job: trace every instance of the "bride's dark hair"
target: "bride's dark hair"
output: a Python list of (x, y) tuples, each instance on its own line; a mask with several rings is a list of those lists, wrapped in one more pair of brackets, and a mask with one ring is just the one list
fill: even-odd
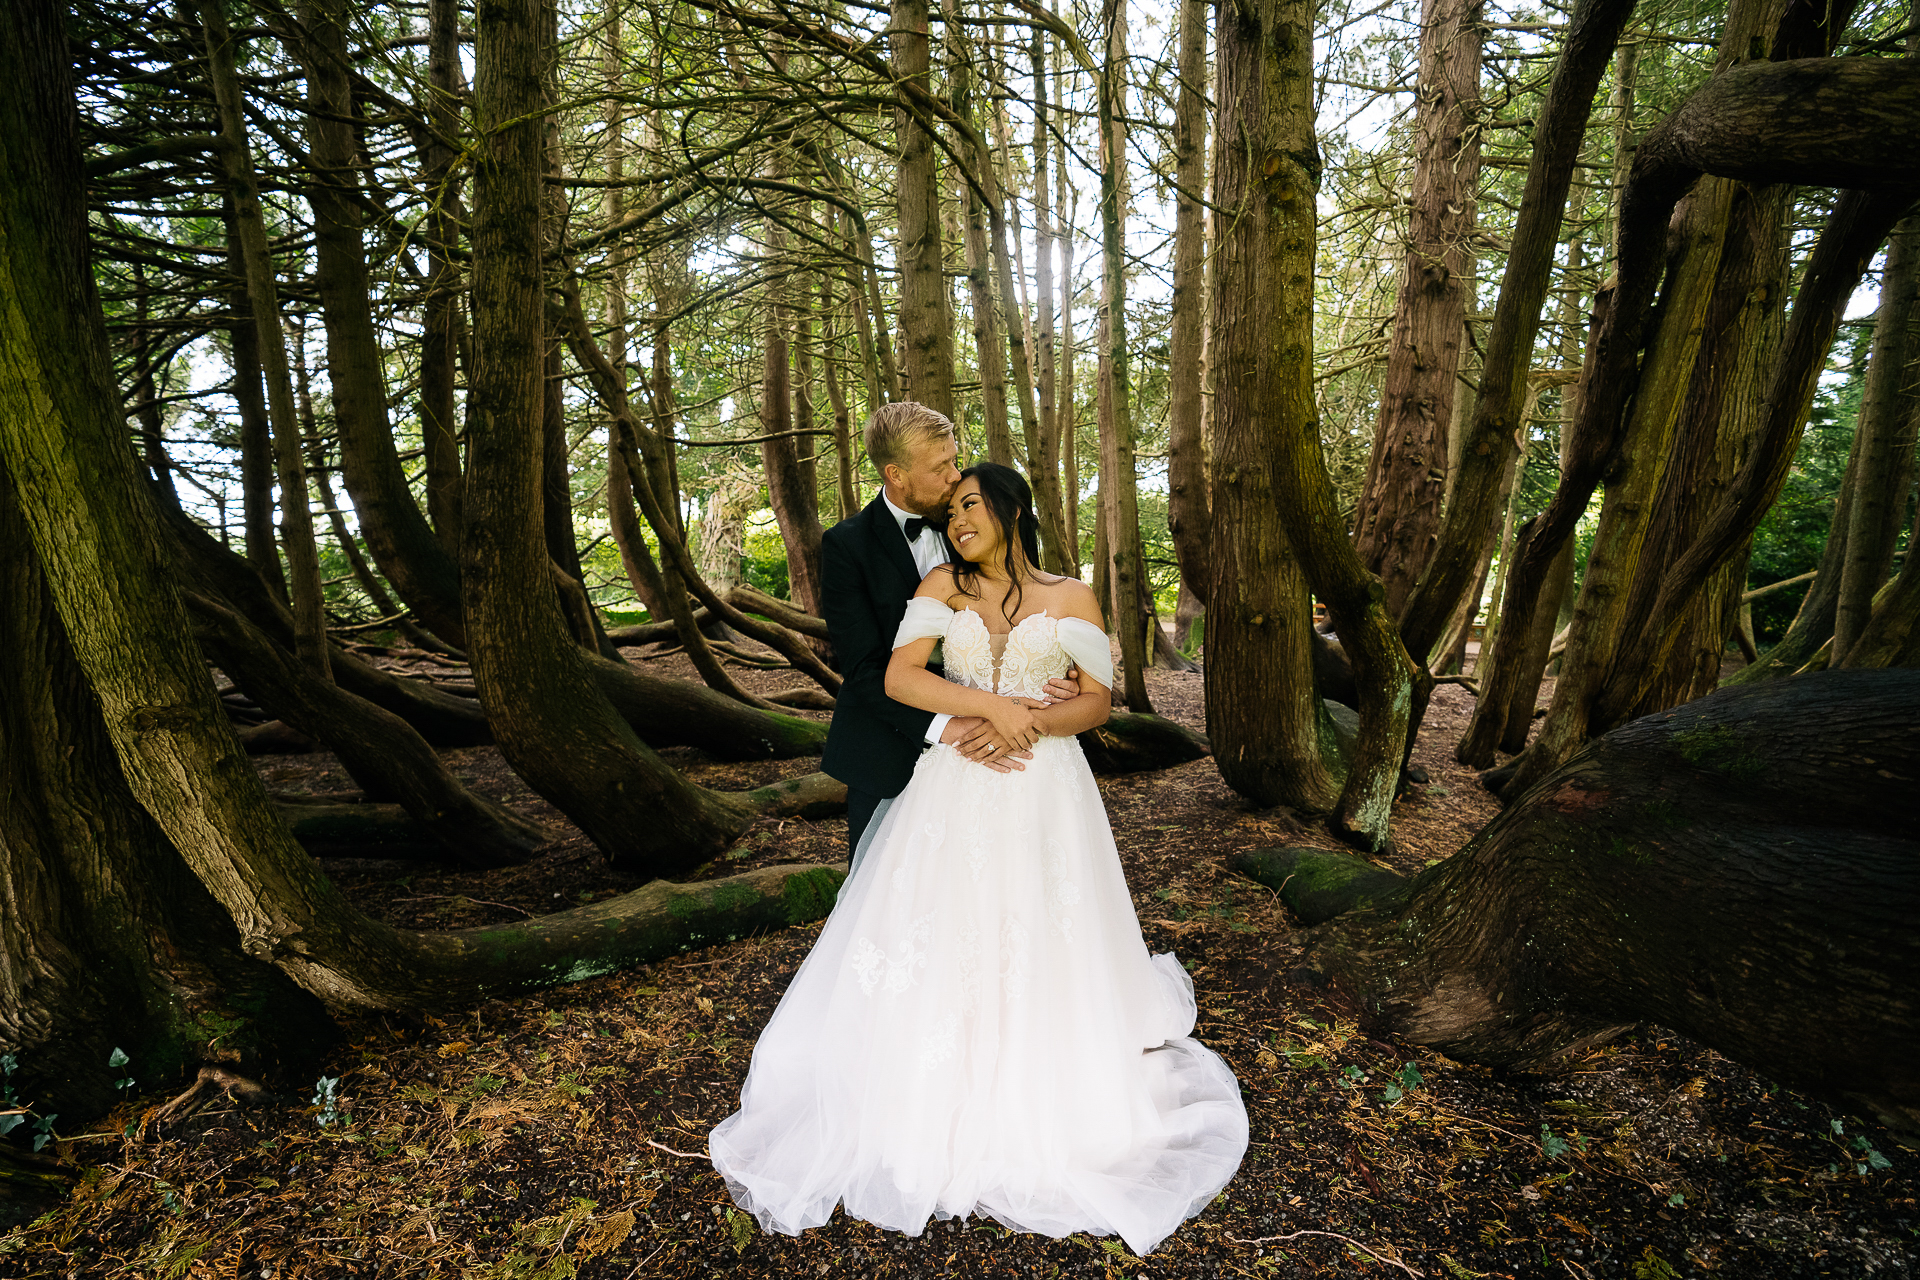
[[(1003, 566), (1013, 587), (1003, 603), (1003, 615), (1011, 625), (1022, 598), (1020, 556), (1023, 551), (1029, 569), (1038, 567), (1040, 560), (1038, 545), (1038, 525), (1029, 484), (1018, 470), (988, 461), (968, 468), (961, 473), (962, 481), (974, 478), (1004, 537)], [(981, 598), (974, 582), (980, 566), (961, 558), (949, 539), (947, 546), (957, 589), (971, 598)]]

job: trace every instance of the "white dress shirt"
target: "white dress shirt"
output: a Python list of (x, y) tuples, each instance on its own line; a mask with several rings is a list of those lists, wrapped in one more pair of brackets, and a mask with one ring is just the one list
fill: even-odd
[[(938, 530), (930, 526), (922, 528), (917, 538), (908, 540), (908, 546), (917, 570), (924, 576), (938, 566), (948, 562), (944, 539)], [(926, 741), (935, 744), (939, 742), (949, 721), (953, 718), (951, 714), (935, 713), (926, 732)], [(883, 490), (881, 497), (904, 537), (907, 522), (914, 515), (891, 502)]]

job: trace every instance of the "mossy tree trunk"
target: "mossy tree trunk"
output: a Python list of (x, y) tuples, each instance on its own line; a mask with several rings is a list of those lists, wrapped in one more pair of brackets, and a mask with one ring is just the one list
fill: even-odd
[(944, 268), (936, 142), (929, 121), (908, 87), (925, 94), (931, 77), (930, 0), (894, 0), (889, 31), (893, 72), (903, 85), (894, 115), (898, 152), (897, 189), (898, 237), (895, 255), (900, 269), (899, 319), (902, 338), (901, 371), (906, 397), (950, 417), (954, 416), (952, 318)]
[[(314, 212), (315, 280), (325, 324), (328, 370), (343, 478), (372, 558), (400, 598), (443, 642), (463, 644), (459, 566), (414, 499), (389, 421), (384, 360), (372, 312), (373, 293), (363, 240), (363, 209), (367, 202), (362, 192), (347, 34), (348, 7), (343, 0), (307, 0), (299, 6), (299, 38), (291, 42), (302, 61), (307, 87), (306, 140), (318, 178), (304, 192)], [(443, 398), (434, 412), (451, 411), (451, 370), (436, 364), (434, 375), (450, 381), (428, 390)], [(443, 502), (441, 513), (448, 534), (458, 529), (453, 507)], [(446, 457), (445, 442), (429, 442), (437, 458)], [(448, 477), (435, 475), (443, 494)]]
[[(660, 887), (518, 926), (439, 935), (400, 931), (360, 913), (317, 868), (280, 820), (215, 697), (166, 560), (165, 539), (127, 448), (101, 313), (87, 257), (77, 119), (61, 10), (49, 0), (31, 0), (0, 10), (0, 58), (13, 72), (0, 87), (0, 460), (16, 484), (34, 552), (128, 790), (224, 912), (244, 956), (272, 964), (306, 991), (340, 1007), (458, 1006), (596, 972), (667, 944), (677, 947), (807, 911), (823, 914), (836, 875), (824, 868), (782, 868), (681, 891)], [(733, 798), (697, 793), (734, 823), (832, 795), (816, 777)], [(527, 5), (504, 14), (489, 9), (481, 36), (484, 67), (508, 23), (527, 25)], [(659, 863), (690, 866), (717, 842), (694, 839), (668, 849)], [(491, 494), (470, 513), (498, 540), (501, 503)], [(523, 512), (522, 542), (545, 562), (536, 512)], [(657, 845), (662, 815), (635, 809)], [(561, 648), (576, 654), (550, 611), (547, 621)], [(481, 645), (498, 619), (481, 613)]]
[[(1267, 253), (1269, 202), (1258, 192), (1262, 162), (1235, 145), (1217, 148), (1213, 185), (1213, 202), (1220, 210), (1211, 305), (1215, 384), (1210, 556), (1204, 669), (1209, 730), (1220, 774), (1230, 787), (1258, 803), (1321, 813), (1333, 808), (1339, 790), (1321, 756), (1321, 704), (1313, 676), (1311, 611), (1306, 579), (1278, 517), (1279, 502), (1264, 440), (1276, 400), (1274, 354), (1281, 347), (1270, 332), (1279, 283), (1270, 280)], [(1264, 137), (1266, 43), (1281, 9), (1299, 22), (1298, 5), (1230, 6), (1218, 14), (1215, 93), (1219, 137)], [(1290, 300), (1289, 316), (1311, 318), (1311, 298)]]
[[(68, 1133), (118, 1100), (114, 1081), (131, 1076), (143, 1092), (165, 1087), (208, 1060), (250, 1071), (304, 1064), (336, 1034), (320, 1004), (272, 966), (244, 953), (239, 932), (130, 791), (39, 567), (6, 467), (0, 468), (0, 667), (0, 972), (0, 1048), (20, 1060), (12, 1084), (40, 1116), (57, 1115), (56, 1130)], [(123, 1070), (108, 1067), (116, 1048), (129, 1058)]]
[(1414, 166), (1409, 231), (1366, 484), (1354, 520), (1356, 542), (1367, 568), (1381, 576), (1387, 610), (1397, 619), (1425, 567), (1438, 530), (1472, 273), (1470, 239), (1474, 231), (1480, 158), (1478, 111), (1483, 40), (1478, 0), (1424, 0), (1421, 7)]
[[(1313, 289), (1319, 156), (1313, 132), (1311, 10), (1296, 0), (1273, 0), (1252, 7), (1221, 28), (1220, 61), (1236, 73), (1232, 94), (1222, 91), (1222, 135), (1246, 140), (1258, 173), (1246, 174), (1237, 219), (1252, 229), (1246, 247), (1259, 317), (1253, 357), (1258, 373), (1256, 409), (1261, 425), (1252, 463), (1270, 476), (1277, 520), (1314, 590), (1329, 603), (1354, 666), (1361, 712), (1361, 734), (1331, 821), (1335, 830), (1371, 850), (1388, 845), (1391, 807), (1399, 779), (1413, 697), (1413, 667), (1400, 643), (1379, 579), (1366, 568), (1344, 530), (1322, 451), (1312, 375)], [(1272, 672), (1277, 681), (1305, 672)], [(1297, 623), (1308, 626), (1309, 615), (1301, 608)]]
[(483, 10), (477, 33), (476, 111), (485, 144), (476, 169), (473, 234), (475, 362), (465, 515), (466, 626), (474, 679), (501, 752), (520, 777), (570, 817), (614, 861), (665, 872), (715, 853), (743, 829), (750, 816), (741, 805), (688, 783), (642, 743), (599, 690), (589, 666), (593, 659), (576, 644), (561, 614), (542, 514), (545, 336), (542, 265), (542, 109), (546, 99), (545, 15), (541, 0), (515, 0)]
[[(1485, 534), (1497, 511), (1501, 480), (1521, 426), (1534, 344), (1551, 278), (1567, 198), (1597, 88), (1620, 33), (1633, 12), (1636, 0), (1580, 0), (1569, 17), (1552, 77), (1532, 133), (1532, 153), (1499, 296), (1488, 332), (1478, 391), (1459, 450), (1461, 462), (1426, 573), (1409, 598), (1401, 619), (1402, 639), (1409, 653), (1425, 656), (1436, 646), (1475, 575)], [(1538, 593), (1538, 578), (1524, 590), (1518, 580), (1520, 565), (1505, 591), (1509, 602)], [(1547, 555), (1536, 568), (1542, 577), (1552, 557)]]
[(1912, 671), (1823, 672), (1717, 693), (1595, 739), (1451, 858), (1405, 882), (1357, 860), (1306, 849), (1245, 854), (1236, 865), (1276, 888), (1317, 928), (1304, 966), (1353, 996), (1373, 1025), (1462, 1060), (1535, 1071), (1567, 1065), (1582, 1049), (1645, 1020), (1673, 1029), (1790, 1086), (1860, 1108), (1909, 1131), (1920, 1127), (1920, 1028), (1912, 994), (1920, 988), (1920, 842), (1913, 780), (1920, 775), (1920, 674)]

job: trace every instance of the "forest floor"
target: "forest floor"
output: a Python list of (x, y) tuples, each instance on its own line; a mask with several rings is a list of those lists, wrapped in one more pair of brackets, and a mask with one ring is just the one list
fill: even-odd
[[(795, 928), (450, 1017), (357, 1019), (310, 1080), (269, 1080), (273, 1101), (244, 1107), (224, 1101), (172, 1126), (145, 1122), (167, 1094), (140, 1096), (57, 1151), (87, 1172), (73, 1198), (37, 1223), (0, 1235), (0, 1276), (417, 1277), (619, 1280), (624, 1277), (1067, 1277), (1359, 1276), (1616, 1278), (1906, 1276), (1920, 1259), (1919, 1159), (1876, 1124), (1780, 1089), (1744, 1067), (1654, 1026), (1641, 1026), (1554, 1078), (1502, 1075), (1368, 1035), (1347, 1012), (1286, 980), (1301, 949), (1297, 922), (1268, 890), (1223, 869), (1227, 853), (1276, 842), (1339, 846), (1318, 828), (1238, 799), (1205, 760), (1163, 772), (1100, 779), (1148, 944), (1188, 963), (1200, 997), (1199, 1037), (1232, 1064), (1248, 1102), (1253, 1141), (1239, 1174), (1213, 1205), (1142, 1260), (1111, 1240), (1010, 1235), (991, 1221), (941, 1222), (913, 1240), (841, 1216), (800, 1238), (762, 1235), (733, 1205), (704, 1155), (705, 1133), (735, 1108), (755, 1039), (820, 927)], [(560, 838), (525, 867), (458, 874), (430, 864), (335, 860), (326, 866), (358, 906), (399, 926), (437, 929), (510, 921), (634, 889), (486, 748), (447, 753), (473, 786), (555, 826)], [(1397, 869), (1411, 871), (1455, 853), (1497, 810), (1450, 754), (1471, 704), (1463, 689), (1441, 687), (1414, 754), (1433, 779), (1396, 806)], [(763, 821), (702, 874), (844, 858), (844, 822)], [(666, 754), (704, 785), (738, 790), (813, 770), (816, 760), (721, 766), (687, 750)], [(352, 787), (329, 755), (261, 757), (260, 768), (275, 791), (329, 792)], [(1201, 677), (1153, 671), (1148, 684), (1162, 714), (1202, 727)], [(762, 691), (794, 684), (790, 671), (745, 674)], [(662, 674), (690, 675), (683, 656), (651, 661)]]

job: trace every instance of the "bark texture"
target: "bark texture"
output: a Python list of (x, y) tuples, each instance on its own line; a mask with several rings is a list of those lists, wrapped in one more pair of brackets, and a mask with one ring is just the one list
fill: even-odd
[(1904, 1130), (1920, 1129), (1920, 938), (1910, 925), (1920, 907), (1920, 860), (1914, 780), (1920, 773), (1920, 672), (1824, 672), (1715, 694), (1596, 739), (1450, 859), (1397, 886), (1363, 878), (1375, 868), (1296, 854), (1243, 858), (1241, 867), (1284, 893), (1329, 922), (1315, 934), (1307, 965), (1354, 995), (1374, 1024), (1463, 1060), (1527, 1069), (1564, 1065), (1583, 1048), (1645, 1020), (1669, 1027), (1791, 1086), (1867, 1111)]
[(482, 10), (477, 44), (476, 111), (487, 144), (477, 165), (474, 214), (475, 413), (469, 450), (465, 559), (467, 637), (475, 681), (502, 754), (521, 777), (575, 821), (611, 858), (667, 872), (686, 857), (698, 861), (724, 847), (749, 819), (742, 806), (687, 783), (640, 741), (595, 686), (588, 665), (592, 660), (570, 637), (551, 583), (553, 571), (542, 518), (545, 335), (541, 262), (544, 23), (539, 0), (515, 0)]
[(1916, 288), (1920, 286), (1920, 217), (1908, 215), (1889, 238), (1878, 311), (1858, 417), (1859, 461), (1857, 483), (1851, 504), (1833, 633), (1832, 664), (1850, 666), (1850, 653), (1871, 616), (1873, 596), (1886, 579), (1905, 508), (1914, 450), (1912, 411), (1916, 402), (1913, 334)]
[(1101, 469), (1100, 502), (1106, 533), (1112, 597), (1111, 626), (1118, 635), (1122, 661), (1122, 691), (1127, 707), (1138, 714), (1153, 712), (1143, 674), (1150, 658), (1146, 629), (1151, 619), (1139, 524), (1130, 354), (1127, 331), (1124, 214), (1128, 201), (1127, 132), (1125, 124), (1126, 0), (1103, 0), (1102, 20), (1107, 34), (1106, 59), (1098, 84), (1098, 111), (1101, 133), (1100, 212), (1103, 241), (1099, 416)]
[(1407, 245), (1367, 479), (1356, 517), (1356, 539), (1364, 564), (1382, 578), (1387, 608), (1397, 620), (1428, 562), (1439, 526), (1472, 266), (1469, 239), (1474, 230), (1480, 153), (1477, 123), (1481, 53), (1478, 0), (1422, 0), (1412, 205)]
[[(1485, 532), (1497, 511), (1500, 481), (1508, 459), (1517, 449), (1532, 353), (1548, 288), (1568, 192), (1596, 90), (1620, 34), (1634, 8), (1634, 0), (1580, 0), (1569, 18), (1551, 80), (1533, 130), (1533, 151), (1494, 315), (1489, 327), (1479, 389), (1460, 450), (1461, 464), (1427, 572), (1402, 613), (1401, 636), (1409, 653), (1425, 656), (1442, 637), (1463, 593), (1472, 585)], [(1551, 555), (1539, 565), (1542, 577)], [(1510, 583), (1509, 600), (1519, 594)]]
[[(363, 241), (361, 191), (343, 0), (308, 0), (298, 9), (303, 33), (296, 47), (305, 65), (308, 92), (307, 141), (316, 177), (304, 190), (314, 214), (315, 279), (325, 323), (328, 369), (344, 479), (373, 559), (401, 598), (438, 637), (457, 647), (464, 643), (458, 566), (413, 498), (388, 417), (385, 368), (372, 313), (372, 289)], [(439, 408), (450, 411), (450, 386), (428, 388), (448, 401)], [(446, 453), (447, 440), (431, 441), (437, 455)], [(441, 510), (451, 532), (452, 520), (443, 501)]]
[[(1311, 291), (1273, 276), (1268, 222), (1278, 214), (1259, 189), (1268, 155), (1268, 41), (1308, 41), (1305, 9), (1289, 0), (1222, 9), (1217, 35), (1216, 88), (1220, 136), (1261, 140), (1259, 156), (1238, 145), (1219, 148), (1214, 175), (1214, 202), (1222, 212), (1211, 306), (1216, 375), (1211, 493), (1211, 578), (1207, 590), (1205, 685), (1217, 768), (1228, 785), (1258, 803), (1321, 813), (1332, 808), (1339, 791), (1321, 756), (1321, 705), (1312, 678), (1310, 600), (1304, 575), (1278, 516), (1280, 499), (1266, 442), (1277, 406), (1287, 405), (1286, 362), (1301, 370), (1311, 355)], [(1309, 407), (1293, 403), (1293, 411), (1311, 416)]]
[(901, 275), (899, 312), (902, 335), (902, 372), (908, 398), (954, 418), (952, 320), (945, 278), (936, 151), (932, 128), (910, 89), (924, 97), (931, 78), (930, 0), (898, 0), (893, 6), (890, 38), (894, 74), (904, 85), (894, 116), (899, 152), (897, 199), (898, 241), (896, 256)]
[(1169, 358), (1168, 521), (1184, 590), (1204, 605), (1208, 588), (1207, 551), (1208, 502), (1205, 449), (1202, 433), (1203, 321), (1206, 287), (1204, 200), (1207, 150), (1205, 81), (1208, 7), (1204, 0), (1183, 0), (1179, 10), (1178, 57), (1179, 88), (1173, 132), (1175, 217)]
[[(130, 791), (42, 574), (7, 471), (0, 468), (0, 660), (0, 1044), (20, 1061), (12, 1082), (40, 1115), (59, 1114), (62, 1132), (119, 1101), (114, 1080), (130, 1074), (143, 1091), (164, 1089), (205, 1062), (222, 1062), (252, 1072), (274, 1067), (305, 1068), (336, 1034), (320, 1005), (271, 966), (242, 953), (239, 933)], [(129, 1060), (125, 1070), (109, 1070), (108, 1058), (118, 1048)]]

